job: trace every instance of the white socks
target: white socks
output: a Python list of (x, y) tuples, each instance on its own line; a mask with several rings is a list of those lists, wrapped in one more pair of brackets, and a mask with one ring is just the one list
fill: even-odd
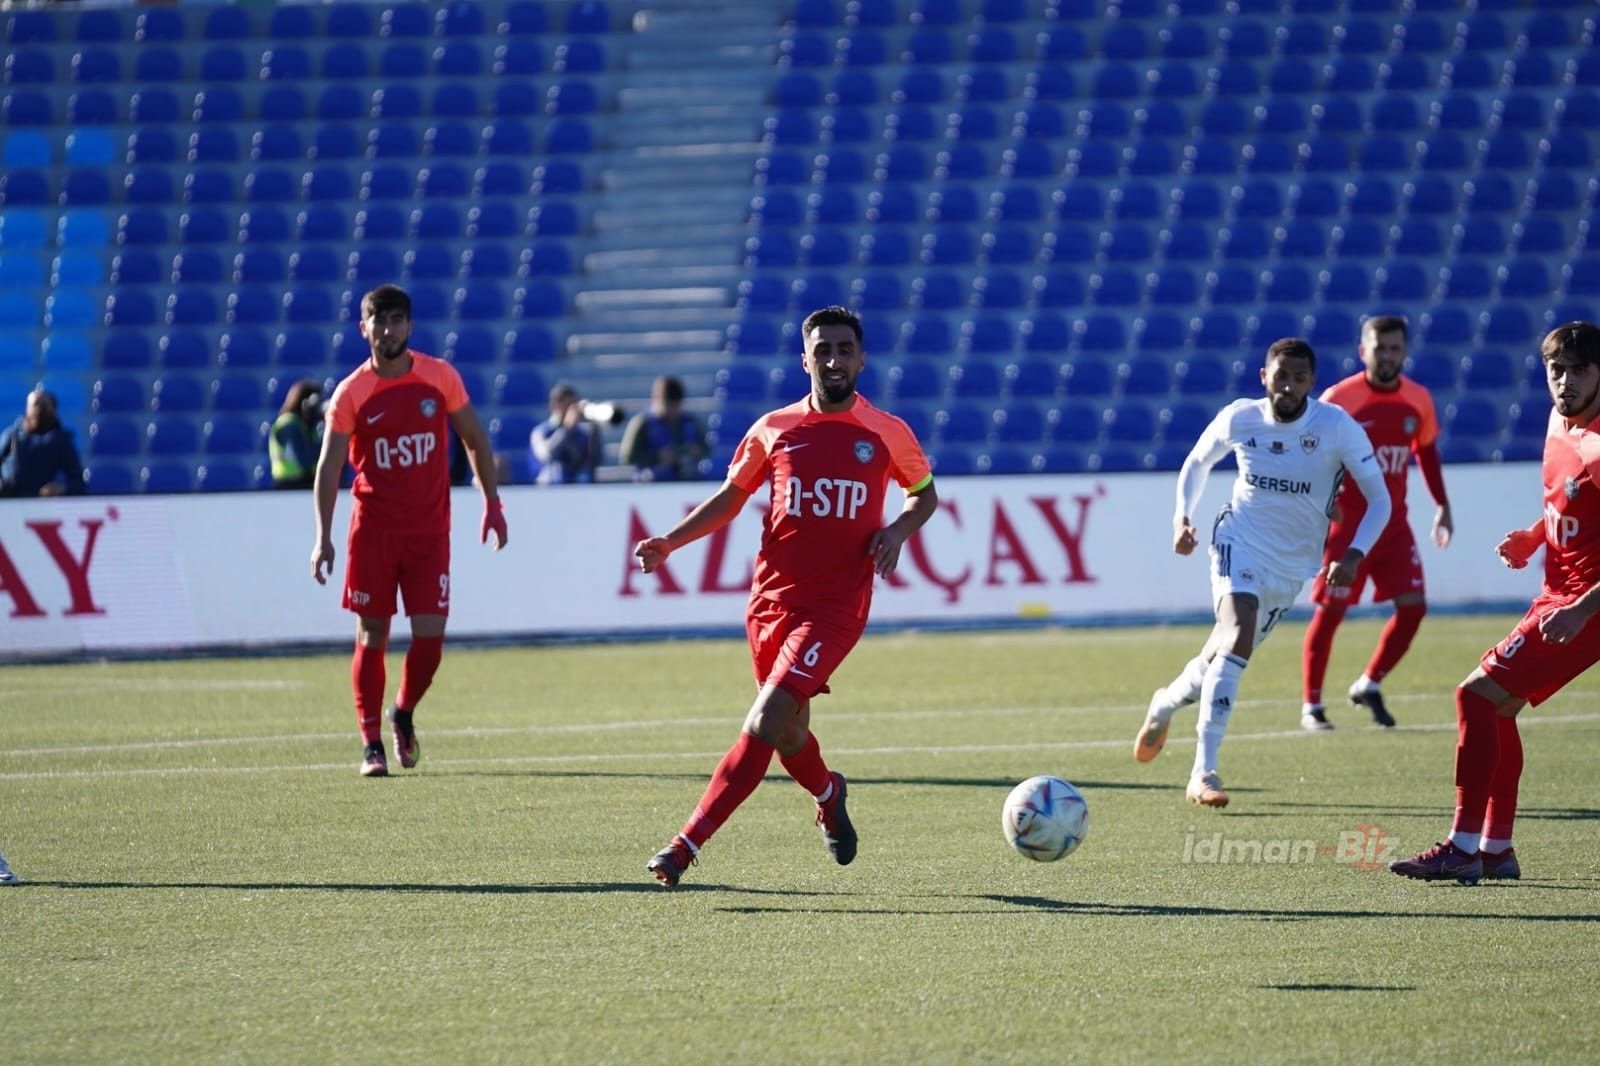
[(1198, 727), (1198, 744), (1192, 773), (1192, 777), (1216, 771), (1218, 751), (1236, 700), (1239, 683), (1248, 661), (1231, 653), (1219, 652), (1205, 669), (1200, 694), (1200, 713)]
[(1163, 720), (1167, 720), (1180, 708), (1196, 701), (1201, 696), (1204, 675), (1208, 664), (1202, 656), (1196, 656), (1186, 664), (1175, 679), (1158, 694), (1158, 700), (1151, 708)]

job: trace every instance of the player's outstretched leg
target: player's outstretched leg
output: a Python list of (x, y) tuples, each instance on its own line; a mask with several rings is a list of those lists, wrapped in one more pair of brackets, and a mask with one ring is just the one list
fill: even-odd
[(1496, 722), (1499, 739), (1499, 753), (1490, 785), (1489, 801), (1486, 811), (1483, 836), (1478, 855), (1483, 864), (1483, 878), (1488, 879), (1520, 879), (1521, 870), (1512, 845), (1512, 833), (1521, 773), (1523, 768), (1523, 749), (1516, 717), (1497, 716)]
[(674, 887), (689, 863), (676, 861), (686, 852), (692, 857), (759, 785), (767, 770), (775, 753), (774, 746), (750, 733), (741, 732), (738, 739), (718, 764), (699, 803), (682, 830), (665, 849), (655, 855), (647, 864), (647, 870), (665, 887)]
[(0, 886), (18, 884), (22, 881), (9, 867), (6, 863), (3, 856), (0, 856)]
[(1249, 660), (1230, 652), (1221, 652), (1214, 657), (1205, 674), (1201, 699), (1201, 711), (1197, 729), (1198, 743), (1190, 781), (1186, 789), (1186, 798), (1192, 803), (1217, 808), (1225, 807), (1230, 802), (1217, 771), (1217, 762), (1223, 737), (1236, 700), (1241, 676)]
[(1327, 731), (1334, 728), (1327, 718), (1322, 698), (1322, 690), (1335, 634), (1346, 613), (1346, 607), (1339, 605), (1319, 604), (1308, 624), (1302, 649), (1303, 702), (1300, 726), (1309, 731)]

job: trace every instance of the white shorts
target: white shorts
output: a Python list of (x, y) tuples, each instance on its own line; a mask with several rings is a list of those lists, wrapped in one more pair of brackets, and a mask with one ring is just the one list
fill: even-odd
[(1260, 565), (1247, 548), (1225, 538), (1217, 538), (1210, 545), (1210, 577), (1214, 609), (1227, 596), (1237, 594), (1251, 595), (1258, 602), (1257, 625), (1251, 647), (1258, 648), (1296, 601), (1305, 583), (1304, 579), (1286, 577)]

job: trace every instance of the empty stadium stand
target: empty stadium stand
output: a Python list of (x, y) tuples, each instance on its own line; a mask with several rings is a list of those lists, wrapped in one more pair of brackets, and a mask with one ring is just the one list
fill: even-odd
[(677, 372), (714, 428), (713, 477), (754, 413), (803, 394), (797, 319), (824, 302), (862, 309), (871, 367), (862, 389), (908, 418), (945, 474), (1172, 469), (1215, 407), (1258, 388), (1253, 372), (1271, 339), (1301, 333), (1319, 349), (1324, 384), (1352, 370), (1361, 317), (1382, 311), (1410, 318), (1413, 375), (1435, 390), (1450, 461), (1524, 459), (1537, 454), (1544, 400), (1533, 352), (1543, 330), (1600, 307), (1600, 12), (1586, 0), (915, 0), (343, 2), (48, 8), (0, 12), (6, 57), (0, 94), (0, 413), (14, 411), (35, 381), (58, 391), (98, 492), (239, 490), (265, 483), (263, 429), (300, 376), (336, 379), (363, 356), (351, 313), (364, 289), (392, 279), (416, 300), (417, 346), (454, 360), (518, 481), (532, 477), (525, 439), (555, 379), (638, 407), (655, 373)]

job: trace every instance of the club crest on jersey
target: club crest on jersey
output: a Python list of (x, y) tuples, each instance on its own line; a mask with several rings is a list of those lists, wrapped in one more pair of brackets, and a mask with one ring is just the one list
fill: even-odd
[(1564, 492), (1567, 499), (1571, 500), (1575, 498), (1579, 491), (1579, 483), (1576, 477), (1566, 477), (1564, 485)]
[(1403, 431), (1407, 436), (1411, 436), (1415, 434), (1418, 427), (1418, 420), (1414, 417), (1406, 417), (1403, 421)]
[(1318, 436), (1311, 434), (1305, 434), (1300, 437), (1300, 446), (1305, 453), (1310, 454), (1314, 452), (1318, 446), (1319, 440)]
[(854, 444), (854, 455), (859, 462), (863, 464), (871, 462), (875, 454), (875, 449), (873, 444), (868, 441), (859, 441)]
[(435, 414), (437, 410), (437, 402), (432, 398), (422, 399), (420, 405), (420, 409), (423, 416), (431, 419)]

